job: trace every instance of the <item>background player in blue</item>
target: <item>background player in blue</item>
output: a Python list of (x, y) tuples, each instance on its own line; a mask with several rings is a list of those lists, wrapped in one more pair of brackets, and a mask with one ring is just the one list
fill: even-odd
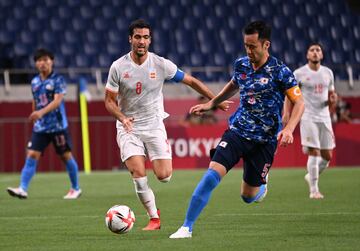
[[(259, 202), (264, 198), (267, 192), (267, 179), (273, 160), (278, 140), (283, 147), (293, 142), (293, 132), (300, 119), (304, 109), (304, 104), (301, 92), (290, 69), (277, 59), (269, 55), (271, 28), (262, 21), (256, 21), (247, 25), (244, 29), (244, 43), (247, 56), (235, 60), (233, 77), (218, 95), (207, 103), (197, 105), (191, 108), (189, 112), (198, 114), (211, 109), (221, 102), (233, 96), (236, 92), (240, 90), (240, 104), (238, 110), (229, 118), (229, 129), (224, 133), (220, 142), (214, 152), (208, 169), (194, 191), (189, 205), (184, 223), (170, 238), (192, 238), (192, 227), (202, 210), (208, 202), (212, 192), (231, 168), (243, 157), (244, 165), (243, 181), (241, 185), (241, 197), (246, 203)], [(294, 105), (290, 118), (286, 126), (282, 129), (281, 116), (285, 94)]]
[(38, 49), (34, 55), (35, 66), (40, 73), (31, 80), (31, 87), (33, 95), (33, 112), (29, 115), (29, 120), (34, 123), (32, 135), (31, 139), (28, 144), (27, 154), (24, 166), (21, 173), (21, 177), (20, 186), (16, 188), (8, 187), (7, 191), (12, 196), (24, 199), (28, 197), (28, 187), (30, 182), (36, 171), (36, 168), (41, 155), (51, 141), (55, 148), (57, 153), (65, 164), (71, 181), (71, 188), (68, 193), (64, 196), (64, 199), (76, 199), (81, 195), (81, 191), (78, 180), (78, 166), (71, 152), (71, 141), (68, 129), (68, 124), (65, 111), (65, 106), (63, 98), (66, 92), (66, 84), (63, 77), (53, 72), (54, 56), (51, 52), (44, 49)]

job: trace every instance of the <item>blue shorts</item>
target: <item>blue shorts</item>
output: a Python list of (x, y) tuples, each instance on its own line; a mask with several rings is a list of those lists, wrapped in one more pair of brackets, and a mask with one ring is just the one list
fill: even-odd
[(28, 149), (34, 150), (36, 151), (43, 152), (50, 142), (52, 142), (55, 148), (57, 154), (62, 155), (66, 152), (71, 151), (72, 144), (68, 129), (65, 129), (65, 130), (57, 132), (51, 133), (44, 133), (32, 132), (32, 136), (30, 141), (28, 144)]
[(242, 157), (244, 164), (243, 180), (249, 185), (257, 187), (266, 184), (266, 176), (273, 162), (274, 156), (276, 149), (276, 145), (269, 143), (262, 143), (248, 140), (239, 136), (239, 135), (231, 130), (227, 130), (223, 135), (221, 140), (212, 155), (212, 160), (224, 166), (228, 171), (239, 162)]

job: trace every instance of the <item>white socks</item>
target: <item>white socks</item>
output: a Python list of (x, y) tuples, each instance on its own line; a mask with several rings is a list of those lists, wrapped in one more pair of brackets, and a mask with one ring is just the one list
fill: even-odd
[(313, 156), (309, 155), (308, 158), (307, 165), (307, 169), (309, 176), (310, 193), (314, 193), (319, 192), (318, 182), (319, 176), (319, 164), (321, 160), (321, 157)]
[(320, 158), (321, 160), (319, 162), (319, 174), (321, 174), (324, 170), (326, 168), (329, 166), (330, 161), (328, 161), (325, 159), (321, 157)]
[(147, 176), (143, 177), (137, 178), (132, 178), (135, 186), (135, 190), (139, 199), (142, 203), (146, 210), (150, 218), (159, 218), (159, 216), (157, 213), (157, 209), (155, 201), (155, 196), (148, 184)]

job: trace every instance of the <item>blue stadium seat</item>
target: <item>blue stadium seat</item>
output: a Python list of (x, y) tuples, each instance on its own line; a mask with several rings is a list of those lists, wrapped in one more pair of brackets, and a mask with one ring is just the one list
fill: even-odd
[(16, 43), (14, 46), (14, 52), (15, 56), (25, 56), (31, 54), (33, 50), (31, 46), (29, 46), (26, 44), (20, 43)]
[(85, 67), (83, 68), (90, 67), (92, 64), (92, 57), (85, 54), (77, 54), (75, 57), (75, 62), (77, 67)]
[(282, 10), (283, 14), (287, 17), (292, 17), (296, 14), (297, 14), (296, 6), (292, 3), (290, 1), (285, 3), (282, 6)]
[(48, 8), (44, 6), (37, 6), (36, 9), (35, 7), (36, 17), (43, 20), (45, 19), (45, 20), (50, 18), (51, 15), (52, 17), (51, 9)]
[(265, 4), (263, 4), (267, 2), (265, 2), (261, 4), (260, 5), (260, 13), (263, 19), (264, 18), (269, 18), (273, 16), (274, 16), (274, 7), (270, 5)]
[(50, 23), (51, 30), (55, 31), (56, 32), (61, 32), (67, 29), (66, 25), (67, 26), (66, 24), (67, 20), (65, 19), (55, 18), (51, 18)]
[(87, 21), (80, 17), (76, 16), (74, 17), (73, 17), (71, 21), (72, 21), (72, 26), (75, 31), (81, 31), (85, 30), (88, 26), (88, 25)]
[(360, 38), (360, 27), (358, 26), (354, 26), (353, 29), (353, 34), (355, 39), (359, 40)]
[(336, 63), (337, 64), (341, 64), (345, 63), (345, 58), (342, 52), (333, 50), (331, 52), (331, 58), (332, 62)]
[(45, 32), (45, 23), (36, 18), (32, 17), (31, 16), (28, 20), (27, 18), (27, 22), (30, 33), (43, 32)]
[(66, 57), (65, 57), (60, 53), (58, 54), (56, 54), (55, 57), (54, 64), (56, 68), (66, 68), (68, 67), (68, 63), (67, 62)]
[(90, 19), (95, 17), (95, 12), (93, 8), (89, 6), (86, 5), (82, 5), (80, 8), (80, 14), (82, 18), (86, 19)]
[(321, 28), (328, 28), (330, 25), (331, 21), (329, 16), (325, 15), (319, 15), (318, 18), (318, 23)]
[(216, 17), (221, 18), (225, 18), (229, 13), (229, 8), (228, 10), (227, 5), (220, 4), (216, 4), (215, 7), (215, 13)]
[(86, 40), (92, 43), (97, 43), (101, 42), (102, 38), (99, 33), (100, 32), (94, 31), (96, 30), (91, 30), (89, 29), (86, 33)]
[(23, 22), (17, 19), (10, 19), (10, 18), (6, 20), (6, 25), (5, 23), (6, 30), (10, 31), (11, 32), (19, 32), (17, 31), (21, 30), (21, 28), (23, 24), (21, 23)]
[(95, 56), (100, 52), (100, 46), (98, 44), (90, 43), (86, 43), (82, 46), (84, 46), (84, 52), (86, 55)]
[(102, 9), (102, 16), (108, 19), (110, 19), (115, 18), (118, 14), (118, 13), (117, 9), (109, 5), (103, 5), (101, 11)]
[[(23, 6), (28, 9), (31, 9), (38, 4), (38, 1), (36, 0), (22, 0), (20, 4), (19, 2), (19, 5)], [(15, 2), (12, 0), (9, 1), (13, 4)], [(9, 0), (5, 1), (5, 2), (9, 2), (7, 1)], [(1, 1), (4, 2), (4, 0)]]
[(104, 3), (104, 1), (100, 0), (89, 0), (91, 6), (94, 7), (98, 8), (102, 6)]
[(114, 60), (112, 60), (112, 59), (107, 53), (105, 54), (101, 53), (103, 54), (101, 54), (97, 57), (98, 59), (98, 66), (105, 68), (109, 68)]
[(116, 30), (109, 30), (107, 33), (108, 37), (107, 35), (109, 41), (115, 43), (119, 43), (123, 40), (127, 39), (127, 34), (125, 34), (121, 33)]
[(32, 34), (27, 31), (24, 31), (24, 30), (20, 32), (20, 42), (25, 43), (23, 44), (28, 44), (33, 45), (36, 41), (36, 36), (33, 35), (35, 34)]
[(60, 5), (62, 6), (59, 6), (57, 10), (58, 14), (58, 17), (62, 19), (69, 19), (69, 20), (73, 18), (74, 14), (73, 13), (73, 9), (68, 7), (69, 6), (64, 5)]
[(111, 25), (109, 21), (110, 20), (105, 19), (102, 17), (95, 17), (94, 21), (93, 19), (94, 24), (94, 28), (98, 31), (103, 32), (103, 31), (107, 31), (108, 29)]
[(356, 49), (354, 55), (355, 53), (355, 57), (356, 63), (360, 63), (360, 49)]
[(10, 31), (8, 31), (4, 29), (5, 30), (0, 30), (0, 43), (3, 44), (9, 44), (14, 42), (15, 38), (15, 33), (14, 33)]
[(18, 6), (14, 6), (13, 13), (13, 18), (18, 19), (24, 19), (28, 17), (28, 13), (30, 13), (25, 8)]
[(318, 14), (318, 7), (315, 1), (310, 1), (305, 3), (305, 12), (306, 16), (314, 16)]
[(181, 18), (183, 13), (184, 13), (185, 9), (180, 5), (176, 5), (175, 3), (177, 2), (174, 2), (174, 4), (170, 5), (169, 13), (171, 18), (176, 20), (177, 19)]
[(228, 62), (224, 53), (214, 52), (213, 57), (214, 55), (214, 62), (216, 66), (225, 66), (229, 64), (231, 62)]
[[(60, 47), (61, 53), (65, 56), (73, 56), (77, 51), (75, 46), (70, 44), (64, 43), (62, 43)], [(70, 61), (69, 63), (71, 63)]]
[(295, 23), (297, 27), (298, 28), (302, 29), (306, 29), (310, 27), (314, 22), (313, 22), (312, 18), (304, 15), (296, 15), (295, 18)]
[(353, 51), (356, 47), (353, 39), (348, 38), (344, 37), (341, 39), (342, 45), (342, 47), (345, 52), (353, 52)]
[(305, 53), (307, 49), (307, 44), (305, 40), (303, 40), (297, 39), (299, 40), (295, 40), (294, 43), (294, 47), (297, 53), (300, 53), (305, 54)]

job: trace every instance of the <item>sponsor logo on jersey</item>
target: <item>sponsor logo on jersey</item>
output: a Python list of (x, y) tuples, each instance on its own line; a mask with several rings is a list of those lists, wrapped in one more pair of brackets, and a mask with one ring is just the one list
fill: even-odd
[(267, 78), (260, 78), (260, 83), (263, 84), (267, 84), (269, 81), (269, 79)]
[(155, 79), (156, 77), (156, 72), (150, 72), (150, 77), (151, 79)]
[(125, 79), (129, 79), (130, 77), (129, 73), (127, 72), (126, 71), (123, 75), (124, 80)]

